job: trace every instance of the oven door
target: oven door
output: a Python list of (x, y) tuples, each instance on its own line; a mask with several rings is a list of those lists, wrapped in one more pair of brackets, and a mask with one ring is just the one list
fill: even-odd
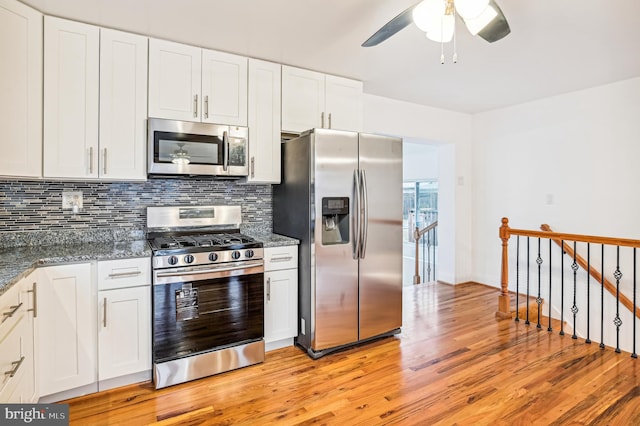
[(233, 262), (227, 265), (212, 267), (179, 268), (154, 271), (153, 300), (153, 360), (155, 364), (213, 350), (261, 340), (264, 334), (264, 289), (262, 264), (247, 262)]

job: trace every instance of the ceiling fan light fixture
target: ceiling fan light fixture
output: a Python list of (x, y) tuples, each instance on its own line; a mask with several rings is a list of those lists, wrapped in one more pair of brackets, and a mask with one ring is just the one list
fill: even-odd
[(455, 8), (458, 14), (464, 19), (473, 19), (479, 17), (489, 5), (489, 0), (455, 0)]
[(441, 27), (440, 18), (445, 15), (446, 8), (446, 4), (445, 0), (424, 0), (414, 7), (412, 14), (413, 20), (418, 28), (425, 32), (431, 32)]
[(450, 42), (453, 38), (454, 33), (455, 29), (455, 20), (454, 15), (443, 15), (437, 22), (435, 27), (430, 30), (426, 32), (426, 37), (431, 40), (436, 42), (445, 43)]
[(485, 9), (480, 15), (475, 18), (469, 19), (465, 18), (464, 20), (465, 24), (472, 35), (476, 35), (498, 16), (497, 11), (490, 5), (485, 8)]

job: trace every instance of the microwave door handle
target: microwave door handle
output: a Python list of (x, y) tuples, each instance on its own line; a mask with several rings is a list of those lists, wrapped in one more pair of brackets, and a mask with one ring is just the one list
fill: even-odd
[(229, 148), (229, 143), (228, 132), (224, 130), (223, 135), (223, 169), (226, 173), (228, 170)]

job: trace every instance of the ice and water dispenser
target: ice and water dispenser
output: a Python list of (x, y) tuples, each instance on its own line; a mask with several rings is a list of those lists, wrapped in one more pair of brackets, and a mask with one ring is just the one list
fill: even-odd
[(345, 244), (349, 242), (349, 197), (322, 197), (322, 245)]

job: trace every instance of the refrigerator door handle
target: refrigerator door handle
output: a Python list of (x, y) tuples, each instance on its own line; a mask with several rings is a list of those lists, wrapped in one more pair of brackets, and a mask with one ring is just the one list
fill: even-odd
[(360, 245), (360, 236), (361, 232), (360, 227), (360, 203), (361, 191), (358, 170), (354, 170), (353, 179), (353, 195), (352, 193), (353, 205), (351, 211), (351, 217), (352, 221), (351, 225), (352, 233), (352, 255), (353, 259), (359, 259), (360, 257), (359, 251)]
[(364, 259), (366, 254), (367, 239), (368, 223), (368, 203), (367, 194), (368, 190), (367, 187), (366, 174), (364, 170), (360, 170), (361, 187), (362, 199), (360, 208), (361, 208), (363, 218), (360, 225), (361, 227), (360, 248), (359, 249), (360, 255), (360, 259)]

